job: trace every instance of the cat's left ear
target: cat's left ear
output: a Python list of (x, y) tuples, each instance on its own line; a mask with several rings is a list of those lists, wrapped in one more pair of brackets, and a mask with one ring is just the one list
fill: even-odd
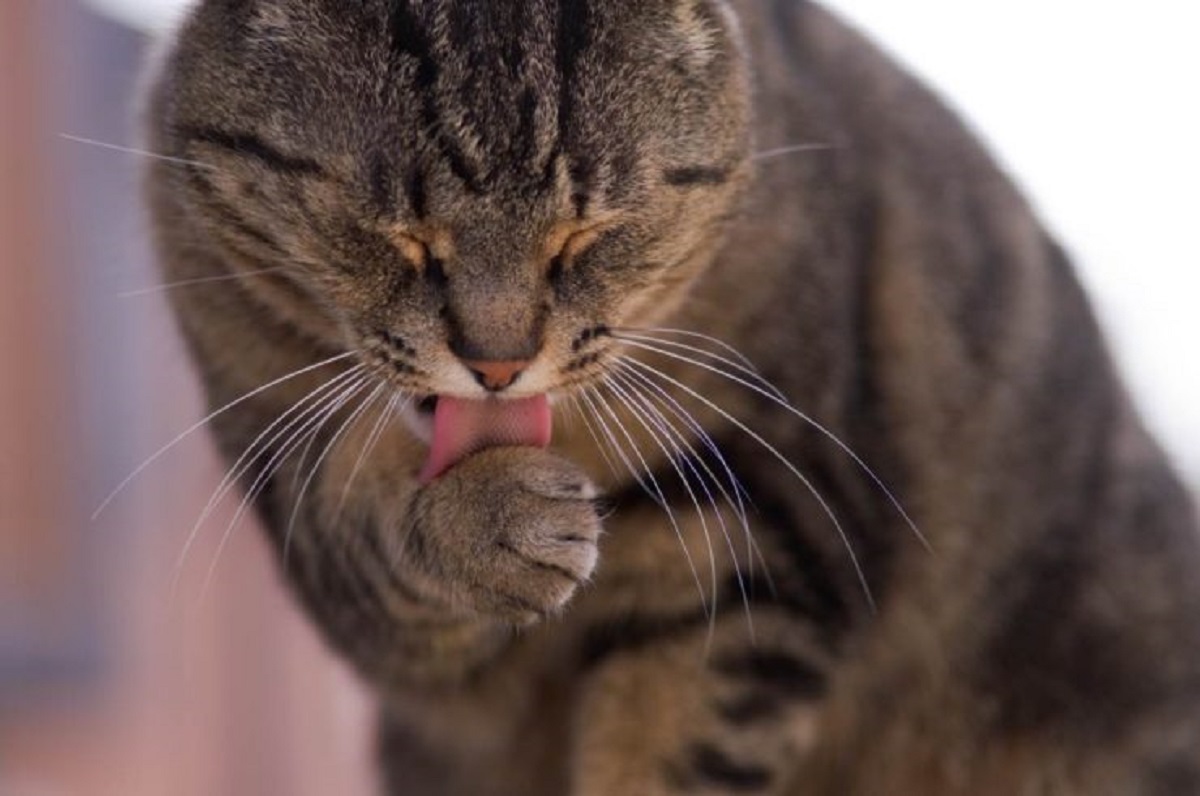
[(731, 44), (738, 49), (742, 47), (740, 22), (732, 6), (725, 0), (674, 0), (674, 14), (685, 55), (698, 66), (705, 66), (720, 54), (723, 48)]

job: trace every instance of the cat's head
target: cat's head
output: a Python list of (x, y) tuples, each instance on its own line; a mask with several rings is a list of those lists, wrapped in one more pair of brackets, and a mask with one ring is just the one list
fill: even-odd
[(195, 229), (192, 237), (238, 270), (268, 269), (271, 277), (244, 283), (271, 301), (289, 303), (287, 315), (337, 346), (357, 350), (399, 387), (420, 395), (521, 396), (562, 390), (597, 377), (610, 328), (649, 323), (676, 305), (697, 273), (709, 264), (749, 169), (748, 93), (733, 12), (719, 0), (205, 0), (182, 29), (152, 101), (152, 136), (159, 151), (199, 164), (173, 169), (178, 209)]

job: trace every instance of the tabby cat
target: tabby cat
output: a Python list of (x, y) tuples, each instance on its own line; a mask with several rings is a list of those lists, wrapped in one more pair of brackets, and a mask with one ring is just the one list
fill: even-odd
[(203, 0), (182, 26), (156, 71), (147, 114), (154, 161), (146, 181), (157, 246), (176, 312), (215, 413), (212, 425), (231, 472), (259, 513), (292, 589), (323, 635), (379, 696), (380, 756), (389, 793), (427, 796), (713, 794), (1200, 794), (1200, 553), (1194, 504), (1131, 407), (1067, 259), (993, 160), (935, 97), (829, 12), (802, 0)]

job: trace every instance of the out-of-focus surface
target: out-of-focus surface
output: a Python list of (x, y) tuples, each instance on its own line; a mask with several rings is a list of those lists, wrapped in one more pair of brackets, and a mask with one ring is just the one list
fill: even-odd
[(202, 406), (158, 289), (149, 258), (137, 194), (139, 157), (62, 138), (65, 133), (125, 146), (135, 141), (133, 90), (146, 39), (72, 0), (3, 0), (0, 4), (0, 749), (0, 796), (318, 796), (371, 793), (369, 712), (348, 671), (332, 660), (288, 600), (259, 536), (248, 521), (233, 529), (207, 586), (205, 581), (234, 509), (227, 505), (205, 524), (176, 581), (176, 560), (222, 470), (205, 435), (195, 433), (155, 463), (94, 518), (90, 516), (102, 499), (138, 462), (202, 416)]
[(1200, 483), (1200, 363), (1195, 348), (1200, 339), (1200, 248), (1195, 235), (1195, 218), (1200, 208), (1200, 104), (1193, 99), (1200, 70), (1200, 50), (1194, 42), (1200, 26), (1200, 5), (1172, 0), (1144, 0), (1135, 5), (1074, 0), (1012, 0), (1002, 3), (975, 3), (952, 0), (831, 0), (828, 4), (845, 13), (940, 89), (993, 147), (1071, 254), (1100, 312), (1122, 366), (1150, 424), (1195, 485)]
[[(202, 416), (201, 405), (150, 265), (137, 199), (138, 156), (61, 138), (61, 133), (122, 146), (134, 145), (134, 86), (145, 39), (116, 20), (160, 26), (175, 1), (125, 0), (0, 0), (0, 658), (0, 796), (255, 796), (371, 793), (369, 711), (349, 672), (331, 659), (289, 600), (252, 524), (234, 527), (218, 557), (235, 505), (224, 506), (203, 528), (181, 569), (175, 563), (222, 470), (202, 433), (191, 435), (148, 468), (93, 520), (94, 508), (131, 469)], [(1200, 277), (1190, 221), (1200, 180), (1200, 110), (1191, 98), (1200, 52), (1185, 40), (1199, 12), (1172, 0), (1148, 0), (1136, 9), (1022, 0), (993, 8), (944, 0), (841, 0), (837, 3), (948, 92), (993, 143), (1078, 259), (1152, 423), (1193, 477), (1200, 473), (1200, 371), (1190, 350), (1200, 336), (1200, 313), (1192, 309)]]

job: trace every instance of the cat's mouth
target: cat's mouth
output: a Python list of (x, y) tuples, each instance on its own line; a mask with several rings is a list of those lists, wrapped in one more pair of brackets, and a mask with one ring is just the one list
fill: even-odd
[(549, 394), (544, 394), (518, 399), (489, 398), (481, 400), (466, 399), (445, 395), (432, 395), (415, 402), (404, 414), (404, 419), (414, 434), (429, 446), (429, 453), (418, 477), (423, 485), (437, 478), (467, 456), (491, 447), (514, 446), (547, 447), (553, 434)]

